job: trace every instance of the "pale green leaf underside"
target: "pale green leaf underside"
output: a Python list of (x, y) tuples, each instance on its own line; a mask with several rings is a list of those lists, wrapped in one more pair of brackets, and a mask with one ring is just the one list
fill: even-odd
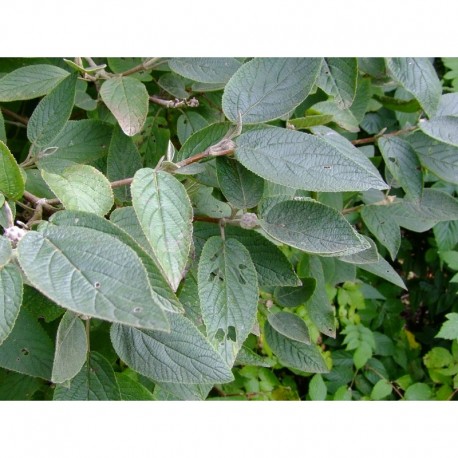
[(168, 173), (145, 168), (140, 170), (135, 174), (131, 189), (133, 205), (141, 226), (161, 267), (173, 290), (176, 290), (183, 276), (189, 254), (192, 238), (192, 208), (184, 186), (174, 177)]
[(407, 289), (403, 280), (397, 273), (389, 263), (382, 258), (380, 258), (377, 263), (357, 264), (358, 268), (365, 270), (390, 282), (404, 289)]
[(65, 169), (61, 174), (57, 174), (42, 170), (42, 177), (56, 196), (60, 199), (62, 203), (67, 210), (77, 210), (91, 212), (102, 216), (109, 212), (114, 203), (113, 194), (110, 183), (104, 175), (92, 166), (81, 164), (76, 164)]
[(182, 76), (201, 83), (226, 83), (242, 64), (237, 59), (233, 58), (175, 58), (168, 61), (170, 69)]
[(7, 197), (13, 199), (19, 199), (24, 192), (25, 187), (24, 178), (14, 157), (11, 153), (6, 144), (0, 141), (0, 192), (4, 194)]
[(4, 342), (12, 330), (15, 322), (19, 313), (22, 302), (23, 290), (23, 283), (22, 276), (17, 266), (8, 263), (7, 265), (0, 267), (0, 345)]
[(294, 188), (312, 191), (334, 192), (376, 189), (384, 189), (388, 187), (376, 169), (366, 157), (347, 140), (331, 130), (324, 127), (316, 131), (322, 133), (322, 138), (304, 133), (275, 127), (246, 132), (236, 139), (236, 158), (247, 168), (258, 175), (275, 183)]
[(13, 255), (12, 246), (10, 240), (4, 236), (0, 236), (0, 267), (2, 267), (6, 265), (10, 260)]
[(365, 240), (369, 243), (370, 247), (368, 249), (352, 254), (340, 257), (339, 259), (344, 262), (352, 264), (370, 264), (379, 261), (379, 256), (376, 244), (367, 236), (363, 236)]
[(307, 326), (303, 320), (298, 316), (292, 313), (283, 312), (279, 312), (274, 314), (269, 314), (267, 318), (269, 323), (273, 329), (282, 335), (290, 339), (306, 344), (310, 344), (310, 338)]
[(162, 311), (153, 301), (152, 294), (145, 269), (136, 253), (126, 245), (110, 235), (82, 227), (64, 227), (47, 225), (42, 232), (29, 232), (20, 242), (18, 246), (19, 261), (29, 281), (40, 291), (61, 306), (75, 312), (109, 321), (156, 329), (168, 329), (167, 319)]
[(171, 326), (171, 333), (156, 331), (148, 331), (116, 324), (111, 327), (111, 337), (113, 345), (117, 353), (123, 361), (136, 371), (159, 382), (165, 382), (191, 384), (202, 383), (224, 383), (233, 380), (232, 373), (222, 358), (205, 338), (189, 320), (181, 315), (171, 314), (169, 318)]
[(233, 122), (237, 121), (240, 113), (244, 124), (260, 123), (280, 118), (290, 112), (304, 100), (310, 92), (315, 82), (321, 66), (322, 59), (318, 58), (256, 58), (241, 66), (239, 70), (234, 74), (225, 87), (222, 102), (223, 111), (227, 118)]
[(56, 337), (56, 349), (55, 353), (51, 380), (55, 383), (62, 383), (73, 378), (79, 373), (85, 362), (88, 348), (85, 327), (81, 319), (74, 312), (67, 311), (63, 316), (59, 324)]
[(442, 116), (426, 121), (420, 122), (419, 127), (425, 134), (434, 139), (452, 146), (458, 146), (458, 117), (454, 116)]

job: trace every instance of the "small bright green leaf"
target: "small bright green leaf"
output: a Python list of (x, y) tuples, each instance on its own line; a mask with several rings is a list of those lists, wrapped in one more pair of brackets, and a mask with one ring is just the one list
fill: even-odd
[(452, 146), (458, 146), (458, 135), (457, 131), (458, 127), (458, 117), (454, 116), (443, 116), (441, 117), (436, 117), (428, 121), (423, 121), (419, 123), (419, 127), (425, 134), (434, 139)]
[(327, 58), (323, 60), (320, 77), (318, 78), (317, 85), (326, 93), (334, 97), (334, 100), (341, 109), (349, 108), (352, 104), (355, 97), (357, 84), (358, 68), (357, 58)]
[(392, 390), (392, 386), (388, 381), (384, 379), (380, 379), (374, 386), (371, 393), (371, 399), (376, 400), (381, 400), (385, 398), (391, 394)]
[(105, 400), (120, 400), (121, 398), (119, 387), (116, 380), (115, 374), (109, 362), (101, 355), (95, 352), (91, 352), (89, 360), (84, 365), (81, 370), (70, 382), (70, 387), (68, 388), (63, 385), (58, 385), (55, 390), (53, 400), (63, 401), (72, 400), (96, 400), (100, 401)]
[(327, 387), (322, 378), (321, 374), (315, 374), (311, 379), (309, 385), (309, 395), (311, 400), (318, 401), (322, 401), (326, 399), (327, 391)]
[(302, 286), (295, 286), (293, 287), (289, 286), (277, 287), (274, 291), (274, 297), (276, 302), (280, 305), (284, 307), (296, 307), (300, 305), (305, 303), (313, 294), (315, 290), (316, 286), (316, 280), (313, 278), (301, 278)]
[(61, 201), (67, 210), (80, 210), (94, 213), (102, 216), (109, 212), (114, 203), (112, 191), (109, 180), (100, 172), (92, 166), (80, 164), (76, 164), (67, 168), (60, 174), (55, 174), (42, 169), (42, 176), (50, 188)]
[(12, 247), (11, 243), (9, 239), (3, 236), (0, 236), (0, 267), (7, 265), (13, 255)]
[(243, 166), (236, 160), (224, 157), (218, 157), (216, 160), (216, 167), (218, 179), (222, 193), (231, 204), (240, 209), (249, 209), (255, 207), (259, 202), (263, 194), (264, 188), (264, 180), (251, 172)]
[(153, 394), (144, 386), (137, 382), (127, 375), (123, 373), (116, 373), (115, 375), (120, 391), (121, 399), (124, 401), (143, 401), (154, 400)]
[(405, 400), (412, 400), (416, 401), (423, 400), (428, 400), (432, 397), (432, 392), (430, 387), (424, 383), (416, 383), (409, 386), (406, 390), (404, 394)]
[(433, 347), (423, 358), (423, 362), (428, 369), (434, 369), (445, 368), (454, 363), (453, 357), (451, 353), (446, 349), (442, 347)]
[(384, 189), (388, 187), (383, 181), (378, 172), (368, 158), (343, 137), (331, 130), (323, 127), (316, 131), (320, 133), (322, 137), (275, 127), (263, 129), (258, 129), (244, 133), (235, 139), (237, 144), (235, 156), (248, 169), (266, 179), (282, 185), (305, 190), (331, 192), (365, 190), (372, 188), (377, 189)]
[(315, 201), (308, 200), (306, 201), (291, 201), (281, 202), (272, 207), (260, 223), (263, 229), (272, 237), (286, 244), (307, 252), (327, 256), (340, 256), (352, 254), (366, 249), (370, 247), (369, 243), (356, 232), (342, 215), (336, 210)]
[(22, 308), (17, 318), (12, 331), (0, 347), (0, 367), (34, 377), (50, 380), (54, 353), (54, 345), (46, 332), (27, 310)]
[(240, 113), (244, 124), (254, 124), (277, 119), (287, 114), (300, 104), (309, 94), (315, 82), (320, 70), (322, 59), (316, 58), (256, 58), (241, 66), (228, 82), (225, 88), (222, 102), (223, 110), (227, 118), (233, 122), (237, 122)]
[(148, 93), (143, 83), (132, 77), (114, 77), (104, 82), (101, 87), (100, 91), (100, 95), (103, 101), (118, 121), (121, 128), (126, 135), (132, 136), (140, 132), (145, 123), (148, 112)]
[(287, 338), (273, 329), (267, 321), (265, 327), (265, 337), (269, 346), (283, 364), (289, 367), (303, 371), (315, 373), (325, 373), (329, 371), (321, 353), (315, 345), (306, 344), (293, 340)]
[(380, 258), (378, 262), (374, 263), (364, 264), (357, 264), (357, 267), (364, 270), (369, 272), (386, 280), (404, 289), (407, 289), (404, 282), (397, 272), (393, 268), (389, 263), (382, 258)]
[(447, 251), (443, 252), (439, 253), (441, 259), (453, 270), (458, 270), (458, 252), (456, 251)]
[(384, 210), (383, 206), (373, 205), (367, 205), (362, 208), (361, 215), (363, 220), (368, 229), (372, 232), (379, 242), (388, 249), (392, 259), (394, 260), (401, 244), (401, 234), (399, 226), (389, 211)]
[(241, 64), (237, 59), (233, 58), (175, 58), (168, 61), (170, 69), (182, 76), (198, 82), (207, 83), (227, 83), (231, 77), (239, 68)]
[(68, 311), (63, 315), (58, 328), (56, 338), (56, 349), (55, 353), (51, 380), (55, 383), (62, 383), (75, 377), (81, 370), (85, 362), (88, 349), (85, 327), (81, 319), (72, 312)]
[(242, 346), (239, 352), (238, 352), (235, 364), (252, 366), (261, 367), (270, 367), (273, 365), (268, 358), (263, 357), (246, 347)]
[(458, 313), (450, 313), (446, 315), (447, 321), (444, 322), (439, 332), (436, 337), (440, 338), (453, 340), (454, 339), (458, 339)]
[(393, 137), (383, 137), (378, 140), (378, 145), (386, 164), (387, 168), (403, 188), (408, 196), (412, 198), (420, 198), (422, 193), (423, 183), (420, 162), (414, 150), (408, 142), (399, 138)]
[(184, 186), (174, 177), (168, 173), (145, 168), (140, 170), (135, 174), (131, 189), (133, 205), (141, 226), (165, 275), (175, 292), (184, 274), (192, 240), (192, 207)]
[(0, 192), (2, 193), (7, 197), (13, 199), (18, 199), (23, 195), (25, 187), (23, 176), (15, 159), (6, 145), (0, 140)]
[(394, 79), (397, 81), (416, 98), (428, 116), (430, 117), (434, 116), (437, 110), (442, 91), (442, 87), (432, 63), (426, 58), (386, 58), (385, 61), (387, 68)]
[(292, 313), (282, 312), (268, 315), (268, 320), (273, 329), (289, 339), (295, 340), (306, 344), (310, 344), (310, 338), (307, 326), (303, 320), (298, 316)]
[(339, 387), (334, 394), (333, 400), (338, 401), (350, 401), (352, 398), (352, 393), (351, 388), (348, 388), (347, 385), (342, 385), (344, 386)]
[(41, 100), (33, 112), (27, 125), (27, 136), (30, 141), (36, 148), (40, 148), (49, 145), (58, 135), (62, 131), (70, 116), (74, 105), (77, 76), (75, 73), (67, 77), (45, 97)]
[(298, 118), (288, 120), (288, 123), (297, 129), (307, 129), (314, 126), (327, 124), (333, 121), (333, 115), (307, 115), (309, 116)]
[[(131, 177), (142, 167), (142, 160), (138, 151), (131, 137), (126, 136), (118, 126), (115, 127), (109, 148), (107, 160), (107, 178), (111, 181), (115, 181)], [(131, 199), (130, 186), (124, 186), (119, 188), (114, 189), (114, 197), (122, 202), (129, 202)]]
[[(18, 316), (22, 302), (23, 294), (23, 282), (21, 273), (15, 264), (8, 264), (0, 267), (0, 345), (2, 344), (11, 332)], [(9, 240), (5, 239), (8, 242), (9, 244)]]
[(178, 138), (181, 144), (184, 144), (189, 137), (196, 132), (200, 131), (208, 125), (208, 121), (204, 117), (197, 113), (191, 111), (183, 113), (177, 120), (177, 132)]
[(353, 359), (356, 369), (361, 369), (367, 362), (372, 356), (373, 352), (371, 347), (369, 343), (365, 341), (361, 341), (356, 349), (356, 350), (353, 356)]
[(231, 367), (235, 359), (238, 351), (251, 331), (256, 319), (258, 295), (257, 274), (249, 253), (241, 243), (231, 238), (224, 240), (219, 236), (209, 238), (203, 248), (198, 267), (198, 279), (199, 295), (203, 317), (209, 341), (217, 348)]
[(41, 64), (37, 65), (32, 65), (20, 68), (6, 74), (0, 81), (0, 102), (6, 102), (33, 99), (48, 94), (54, 88), (64, 79), (69, 76), (69, 72), (52, 65)]
[(64, 227), (47, 225), (42, 232), (29, 232), (23, 237), (18, 246), (19, 261), (29, 281), (39, 290), (58, 304), (75, 312), (114, 322), (123, 323), (151, 329), (168, 329), (167, 319), (162, 311), (153, 301), (152, 294), (145, 269), (136, 253), (126, 245), (110, 235), (94, 230), (81, 227)]
[(175, 314), (168, 315), (171, 326), (171, 332), (149, 331), (116, 324), (111, 327), (111, 337), (113, 345), (117, 353), (124, 362), (136, 371), (159, 382), (166, 382), (187, 384), (204, 383), (224, 383), (234, 380), (231, 371), (221, 357), (205, 338), (189, 320), (181, 315)]

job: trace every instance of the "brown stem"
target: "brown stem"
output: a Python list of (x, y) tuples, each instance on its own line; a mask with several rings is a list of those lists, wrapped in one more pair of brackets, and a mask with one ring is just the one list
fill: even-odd
[(130, 178), (127, 178), (111, 182), (111, 188), (113, 189), (121, 187), (126, 185), (130, 185), (132, 183), (133, 179), (133, 177), (128, 177)]
[(160, 58), (152, 58), (147, 61), (132, 68), (120, 74), (122, 76), (128, 76), (135, 73), (142, 71), (151, 69), (157, 62)]
[(204, 216), (194, 216), (193, 219), (193, 221), (198, 221), (209, 222), (219, 224), (220, 222), (220, 218), (215, 218)]
[(14, 119), (24, 125), (27, 126), (29, 119), (26, 117), (19, 115), (16, 113), (6, 108), (3, 108), (2, 106), (1, 110), (4, 114)]
[(181, 99), (175, 98), (177, 99), (171, 100), (163, 99), (157, 96), (153, 95), (149, 97), (150, 101), (164, 107), (168, 108), (172, 108), (189, 107), (194, 108), (199, 106), (199, 103), (197, 99), (193, 97), (190, 99)]
[(361, 139), (352, 140), (351, 143), (354, 145), (360, 145), (373, 143), (379, 139), (381, 137), (392, 137), (402, 135), (402, 134), (411, 132), (417, 129), (417, 126), (412, 126), (412, 127), (400, 130), (386, 134), (380, 135), (376, 135), (372, 137)]
[(40, 198), (27, 191), (24, 191), (23, 197), (28, 201), (34, 204), (35, 205), (41, 205), (43, 209), (47, 210), (49, 212), (53, 213), (57, 211), (59, 209), (57, 209), (48, 203), (50, 202), (57, 203), (61, 202), (56, 199), (51, 200), (49, 201), (45, 199)]
[(201, 153), (196, 154), (177, 163), (176, 164), (178, 168), (180, 168), (191, 164), (199, 161), (203, 159), (208, 157), (219, 156), (225, 156), (234, 153), (234, 149), (233, 148), (225, 150), (220, 151), (217, 153), (212, 152), (210, 147), (209, 149)]

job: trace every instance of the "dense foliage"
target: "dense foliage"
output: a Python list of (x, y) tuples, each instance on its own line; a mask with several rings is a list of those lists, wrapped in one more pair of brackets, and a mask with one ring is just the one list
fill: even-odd
[(457, 59), (397, 58), (159, 58), (57, 59), (0, 59), (0, 223), (5, 233), (0, 238), (0, 399), (109, 400), (236, 399), (278, 400), (425, 399), (453, 399), (458, 391), (458, 310), (455, 304), (458, 278), (458, 128)]

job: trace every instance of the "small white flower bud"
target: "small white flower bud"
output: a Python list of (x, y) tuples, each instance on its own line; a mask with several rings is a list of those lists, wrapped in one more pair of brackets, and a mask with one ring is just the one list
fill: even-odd
[(13, 244), (15, 246), (21, 239), (26, 233), (27, 231), (23, 229), (16, 226), (13, 226), (6, 228), (4, 232), (4, 236), (8, 238)]
[(258, 226), (258, 219), (256, 214), (254, 213), (245, 213), (241, 218), (240, 222), (240, 226), (244, 229), (252, 229)]

